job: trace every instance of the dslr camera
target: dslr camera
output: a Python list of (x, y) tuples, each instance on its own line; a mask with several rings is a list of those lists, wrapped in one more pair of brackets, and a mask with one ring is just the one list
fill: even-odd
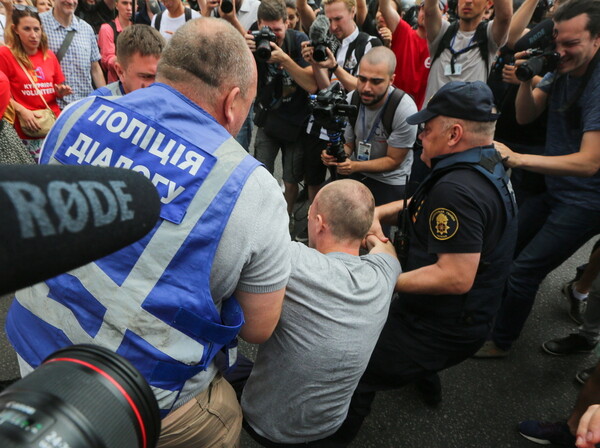
[(274, 32), (267, 26), (263, 26), (259, 31), (251, 31), (256, 43), (256, 48), (255, 53), (258, 59), (265, 61), (271, 58), (271, 49), (270, 42), (276, 42), (276, 36)]
[(561, 56), (552, 48), (547, 49), (529, 49), (530, 58), (522, 64), (517, 67), (515, 74), (520, 81), (527, 81), (535, 76), (544, 74), (556, 70)]
[(330, 141), (327, 150), (328, 154), (336, 157), (338, 162), (343, 162), (346, 158), (346, 154), (343, 148), (342, 133), (350, 117), (357, 117), (357, 107), (346, 103), (346, 96), (339, 81), (336, 81), (328, 87), (320, 91), (315, 95), (310, 95), (310, 108), (316, 123), (326, 129)]
[(322, 62), (328, 59), (327, 52), (326, 50), (329, 46), (329, 42), (326, 40), (311, 41), (309, 45), (313, 47), (313, 59), (318, 62)]

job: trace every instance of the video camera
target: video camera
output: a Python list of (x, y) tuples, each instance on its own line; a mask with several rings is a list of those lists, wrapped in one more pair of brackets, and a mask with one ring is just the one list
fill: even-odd
[(258, 58), (265, 61), (271, 58), (271, 49), (270, 42), (276, 42), (276, 36), (274, 32), (267, 26), (263, 26), (260, 30), (252, 31), (256, 44), (256, 48), (255, 53)]
[(532, 49), (528, 50), (531, 57), (526, 61), (517, 67), (515, 74), (520, 81), (527, 81), (535, 76), (542, 75), (548, 72), (554, 71), (558, 66), (560, 59), (560, 55), (555, 51), (553, 47), (544, 50), (542, 49)]
[(327, 153), (336, 157), (338, 162), (343, 162), (346, 158), (346, 154), (343, 148), (342, 135), (349, 118), (353, 118), (357, 116), (357, 107), (346, 103), (346, 96), (339, 81), (335, 81), (328, 87), (320, 91), (315, 95), (310, 95), (310, 107), (316, 123), (326, 130), (330, 141), (327, 149)]

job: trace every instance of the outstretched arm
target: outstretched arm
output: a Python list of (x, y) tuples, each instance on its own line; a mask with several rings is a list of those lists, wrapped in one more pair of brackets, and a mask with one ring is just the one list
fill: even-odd
[(438, 0), (425, 0), (424, 9), (424, 23), (426, 31), (428, 41), (433, 42), (437, 36), (440, 31), (442, 23), (442, 13), (439, 8), (438, 4)]
[(508, 34), (512, 16), (512, 0), (494, 0), (494, 18), (492, 24), (492, 35), (495, 43), (500, 47), (505, 43)]

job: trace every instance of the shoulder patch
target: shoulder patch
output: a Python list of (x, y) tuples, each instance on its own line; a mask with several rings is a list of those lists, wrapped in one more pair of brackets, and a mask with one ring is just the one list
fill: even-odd
[(438, 240), (447, 240), (453, 237), (457, 232), (459, 225), (458, 219), (455, 213), (445, 208), (437, 208), (430, 214), (429, 221), (431, 234)]

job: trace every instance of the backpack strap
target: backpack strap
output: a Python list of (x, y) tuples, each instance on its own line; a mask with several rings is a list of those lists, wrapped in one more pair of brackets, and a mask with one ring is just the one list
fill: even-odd
[[(360, 61), (365, 52), (366, 44), (370, 41), (370, 36), (363, 32), (359, 32), (357, 38), (349, 44), (345, 57), (343, 68), (353, 75), (357, 72)], [(348, 64), (351, 59), (354, 53), (356, 61), (356, 66), (350, 69), (347, 68)]]
[[(394, 87), (394, 88), (390, 94), (388, 99), (384, 105), (381, 122), (388, 136), (391, 134), (393, 127), (393, 120), (396, 111), (405, 94), (403, 90)], [(352, 94), (350, 101), (350, 105), (356, 106), (358, 108), (360, 105), (360, 99), (357, 89)], [(358, 114), (348, 120), (353, 129), (355, 128)]]
[(162, 11), (157, 14), (156, 15), (154, 26), (156, 30), (160, 32), (160, 26), (163, 13), (163, 11)]
[(290, 56), (295, 63), (299, 55), (298, 46), (294, 44), (296, 40), (294, 30), (288, 29), (286, 32), (283, 47), (284, 52)]
[(392, 131), (393, 120), (397, 109), (405, 94), (405, 92), (399, 88), (395, 88), (391, 93), (384, 110), (382, 118), (382, 123), (386, 132), (389, 138)]
[(190, 8), (186, 7), (184, 10), (185, 20), (185, 22), (188, 22), (192, 17), (192, 13)]
[[(354, 90), (351, 97), (350, 104), (350, 105), (354, 106), (358, 108), (360, 104), (360, 98), (357, 90)], [(354, 129), (356, 125), (356, 122), (358, 114), (355, 115), (349, 118), (349, 123), (352, 127)]]
[[(459, 51), (454, 53), (456, 56), (467, 52), (475, 48), (478, 48), (481, 56), (485, 64), (487, 74), (488, 69), (488, 60), (489, 62), (488, 48), (487, 27), (489, 23), (488, 21), (482, 21), (478, 26), (473, 37), (473, 43)], [(452, 22), (442, 37), (442, 38), (431, 61), (432, 64), (447, 48), (451, 50), (451, 43), (459, 29), (459, 21)]]
[(111, 28), (113, 32), (113, 42), (116, 48), (116, 46), (118, 37), (120, 33), (117, 31), (116, 24), (114, 21), (107, 22)]

